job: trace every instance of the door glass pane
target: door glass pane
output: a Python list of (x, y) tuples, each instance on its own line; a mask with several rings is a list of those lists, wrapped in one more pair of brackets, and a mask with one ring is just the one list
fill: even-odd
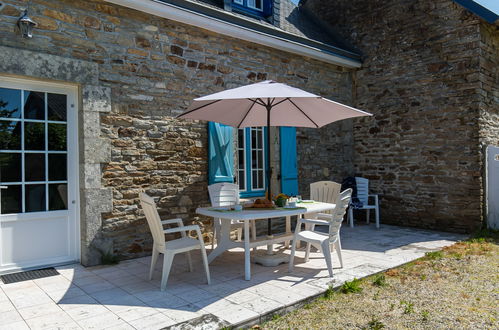
[(67, 184), (49, 184), (49, 210), (62, 210), (67, 209)]
[(8, 185), (6, 189), (1, 189), (0, 192), (0, 214), (21, 213), (22, 211), (22, 190), (21, 185)]
[(35, 185), (25, 185), (25, 194), (26, 212), (30, 212), (45, 211), (46, 207), (45, 194), (45, 184), (37, 184)]
[(59, 151), (66, 151), (66, 124), (48, 124), (48, 150)]
[(0, 182), (22, 182), (22, 175), (21, 168), (22, 170), (21, 157), (21, 153), (0, 153)]
[(66, 110), (67, 102), (67, 96), (63, 94), (56, 94), (48, 93), (47, 99), (48, 105), (48, 120), (61, 121), (66, 121), (67, 115), (67, 108)]
[(238, 129), (238, 148), (244, 148), (244, 129)]
[(0, 117), (7, 118), (21, 118), (21, 91), (19, 90), (4, 88), (0, 88)]
[(45, 181), (45, 154), (37, 153), (25, 153), (25, 181), (29, 182), (34, 181)]
[(24, 91), (24, 98), (25, 102), (24, 107), (24, 119), (30, 119), (45, 120), (45, 93), (42, 92)]
[(22, 123), (19, 121), (10, 121), (0, 120), (0, 149), (9, 150), (21, 150), (21, 127)]
[(245, 187), (245, 178), (244, 171), (239, 171), (238, 174), (238, 179), (239, 189), (242, 190), (246, 190)]
[(48, 160), (49, 176), (48, 181), (63, 181), (67, 180), (67, 154), (48, 154)]
[(24, 150), (45, 150), (45, 123), (38, 123), (24, 122), (25, 138), (25, 143)]

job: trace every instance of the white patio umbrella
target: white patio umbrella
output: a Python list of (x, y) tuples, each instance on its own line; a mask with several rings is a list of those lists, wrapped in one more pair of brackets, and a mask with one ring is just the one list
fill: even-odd
[[(318, 128), (333, 122), (349, 118), (365, 116), (371, 116), (371, 114), (354, 108), (284, 84), (269, 80), (231, 89), (194, 99), (187, 111), (177, 117), (184, 118), (217, 122), (237, 128), (264, 126), (269, 128), (273, 126), (306, 127)], [(270, 167), (267, 173), (268, 196), (271, 197), (270, 184), (272, 168)], [(270, 134), (267, 134), (267, 154), (270, 150)], [(268, 235), (272, 236), (270, 218), (268, 224)]]

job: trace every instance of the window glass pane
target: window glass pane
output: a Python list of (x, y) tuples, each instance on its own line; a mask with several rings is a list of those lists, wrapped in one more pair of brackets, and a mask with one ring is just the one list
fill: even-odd
[(1, 197), (0, 206), (0, 214), (21, 213), (22, 211), (22, 190), (21, 185), (8, 185), (6, 189), (1, 189), (0, 192)]
[(251, 164), (252, 168), (256, 168), (257, 166), (257, 155), (255, 150), (253, 150), (252, 153), (252, 159)]
[(257, 138), (258, 142), (258, 148), (262, 148), (263, 146), (262, 141), (263, 135), (263, 131), (260, 129), (258, 132)]
[(66, 151), (66, 125), (64, 124), (48, 124), (48, 150), (61, 151)]
[(0, 117), (9, 118), (21, 118), (21, 91), (19, 90), (4, 88), (0, 88)]
[(252, 188), (257, 188), (258, 186), (258, 180), (256, 171), (253, 170), (252, 173)]
[(21, 150), (21, 127), (22, 123), (18, 121), (6, 121), (0, 120), (0, 149), (9, 150)]
[(238, 174), (239, 175), (238, 178), (239, 189), (242, 190), (246, 190), (245, 187), (245, 180), (244, 171), (239, 171)]
[(244, 148), (244, 129), (238, 129), (238, 148)]
[(32, 181), (45, 181), (45, 154), (35, 153), (25, 153), (25, 181), (29, 182)]
[(262, 6), (262, 0), (254, 0), (255, 5), (253, 6), (256, 8), (260, 9), (264, 8)]
[(67, 99), (66, 95), (62, 94), (54, 94), (50, 93), (47, 95), (48, 109), (48, 120), (61, 121), (66, 121), (67, 115)]
[(260, 150), (258, 151), (257, 152), (258, 159), (258, 163), (257, 167), (259, 168), (263, 168), (263, 152), (264, 151)]
[(50, 184), (49, 187), (49, 209), (50, 211), (55, 210), (62, 210), (67, 209), (67, 184)]
[(45, 93), (42, 92), (24, 91), (24, 98), (25, 102), (24, 107), (24, 119), (34, 119), (45, 120)]
[(45, 184), (37, 184), (35, 185), (25, 185), (25, 194), (26, 212), (30, 212), (45, 211), (46, 207), (45, 202)]
[(49, 181), (63, 181), (67, 180), (67, 154), (49, 154), (48, 157)]
[(243, 169), (245, 167), (244, 164), (244, 150), (239, 150), (238, 153), (238, 167), (239, 169)]
[(20, 182), (22, 179), (22, 175), (21, 171), (22, 167), (21, 160), (21, 153), (0, 153), (0, 182)]
[(251, 148), (256, 148), (256, 131), (255, 129), (251, 129), (251, 142), (252, 140)]
[(234, 4), (235, 3), (242, 5), (243, 4), (243, 0), (234, 0)]
[(24, 149), (27, 150), (45, 150), (45, 123), (35, 123), (25, 122), (24, 125), (25, 140), (25, 144)]

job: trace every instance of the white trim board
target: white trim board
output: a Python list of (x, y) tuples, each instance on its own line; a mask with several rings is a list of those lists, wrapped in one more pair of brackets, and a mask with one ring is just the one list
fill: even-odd
[(218, 19), (170, 4), (153, 0), (104, 0), (110, 3), (130, 8), (150, 14), (209, 30), (221, 34), (288, 52), (308, 57), (328, 63), (350, 68), (357, 68), (361, 67), (361, 63), (352, 59), (334, 54), (328, 53), (318, 48), (257, 31)]

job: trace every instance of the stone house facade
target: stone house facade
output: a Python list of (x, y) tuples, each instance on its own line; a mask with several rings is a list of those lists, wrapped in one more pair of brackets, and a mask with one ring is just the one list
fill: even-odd
[[(138, 202), (138, 193), (144, 191), (157, 198), (160, 215), (165, 218), (179, 217), (200, 224), (207, 234), (211, 229), (210, 222), (195, 215), (196, 206), (208, 204), (207, 150), (208, 136), (207, 123), (175, 119), (195, 97), (261, 80), (271, 79), (290, 84), (347, 104), (352, 104), (353, 70), (360, 65), (358, 54), (342, 48), (332, 38), (306, 37), (321, 32), (296, 12), (296, 6), (284, 1), (275, 1), (273, 16), (259, 19), (223, 9), (223, 3), (202, 3), (191, 1), (139, 1), (1, 0), (0, 5), (0, 91), (2, 96), (0, 127), (6, 139), (0, 142), (0, 182), (8, 188), (2, 191), (0, 272), (79, 259), (86, 266), (100, 263), (102, 254), (111, 253), (126, 258), (149, 255), (152, 239)], [(353, 122), (341, 122), (318, 130), (300, 129), (297, 134), (301, 189), (305, 189), (311, 181), (335, 177), (338, 181), (352, 170)], [(17, 22), (24, 9), (37, 24), (30, 39), (21, 37)], [(58, 149), (53, 148), (54, 128), (64, 133)], [(28, 243), (39, 248), (36, 254), (21, 247)], [(223, 32), (206, 29), (215, 21)], [(168, 17), (172, 13), (179, 13), (177, 20)], [(33, 141), (46, 141), (36, 146), (31, 146)], [(192, 23), (182, 21), (187, 16)]]
[(380, 194), (383, 222), (451, 231), (470, 232), (480, 227), (485, 219), (485, 182), (484, 147), (490, 145), (499, 146), (499, 34), (497, 14), (485, 11), (472, 1), (430, 0), (412, 1), (408, 0), (375, 1), (347, 0), (303, 0), (300, 8), (314, 14), (331, 25), (339, 34), (351, 41), (362, 54), (363, 66), (354, 74), (354, 107), (369, 109), (375, 116), (357, 121), (354, 128), (354, 153), (353, 160), (355, 171), (370, 179), (372, 189)]

